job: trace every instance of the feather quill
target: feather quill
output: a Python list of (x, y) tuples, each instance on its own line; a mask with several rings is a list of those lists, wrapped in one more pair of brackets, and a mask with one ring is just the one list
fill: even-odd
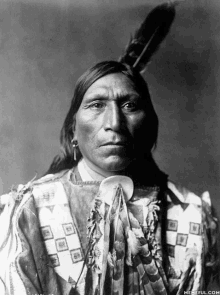
[(155, 54), (161, 43), (164, 40), (168, 33), (175, 16), (175, 3), (169, 2), (156, 6), (147, 16), (145, 20), (137, 31), (131, 39), (125, 50), (124, 56), (120, 57), (119, 61), (127, 64), (132, 67), (136, 70), (140, 72), (144, 71), (152, 56)]

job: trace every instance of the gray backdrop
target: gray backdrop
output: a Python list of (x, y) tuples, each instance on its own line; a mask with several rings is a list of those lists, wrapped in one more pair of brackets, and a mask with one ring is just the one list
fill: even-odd
[[(59, 133), (69, 105), (77, 78), (89, 67), (102, 60), (118, 58), (132, 33), (152, 7), (164, 1), (134, 0), (38, 0), (20, 1), (0, 0), (0, 142), (0, 193), (8, 191), (13, 184), (24, 183), (31, 179), (37, 172), (39, 176), (47, 170), (55, 154), (59, 152)], [(145, 76), (149, 84), (154, 104), (160, 119), (160, 128), (158, 145), (155, 157), (160, 167), (170, 175), (170, 179), (184, 185), (198, 194), (207, 189), (211, 192), (214, 204), (220, 214), (219, 192), (220, 188), (220, 112), (219, 95), (220, 87), (218, 83), (220, 76), (220, 0), (195, 0), (193, 1), (181, 1), (177, 8), (177, 16), (169, 35), (159, 51), (154, 57)]]

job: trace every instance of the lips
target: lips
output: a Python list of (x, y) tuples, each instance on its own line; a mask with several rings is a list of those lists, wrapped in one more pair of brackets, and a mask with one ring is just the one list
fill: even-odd
[(107, 142), (100, 145), (103, 146), (125, 146), (127, 143), (124, 141), (115, 141), (117, 142), (113, 141), (109, 141), (111, 142)]

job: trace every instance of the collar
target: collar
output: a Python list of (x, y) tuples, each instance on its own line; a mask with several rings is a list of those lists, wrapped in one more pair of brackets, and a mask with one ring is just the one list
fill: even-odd
[(87, 168), (86, 170), (86, 166), (88, 165), (86, 165), (84, 160), (82, 160), (84, 159), (80, 160), (77, 167), (78, 169), (78, 171), (81, 177), (82, 181), (94, 181), (94, 180), (90, 174), (89, 173)]

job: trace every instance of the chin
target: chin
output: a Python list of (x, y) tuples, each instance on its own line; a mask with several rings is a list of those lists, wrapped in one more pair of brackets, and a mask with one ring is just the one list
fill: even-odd
[(132, 161), (132, 159), (128, 158), (122, 158), (115, 156), (113, 156), (103, 161), (100, 166), (102, 166), (102, 169), (109, 172), (120, 172), (126, 170), (128, 166), (129, 166)]

